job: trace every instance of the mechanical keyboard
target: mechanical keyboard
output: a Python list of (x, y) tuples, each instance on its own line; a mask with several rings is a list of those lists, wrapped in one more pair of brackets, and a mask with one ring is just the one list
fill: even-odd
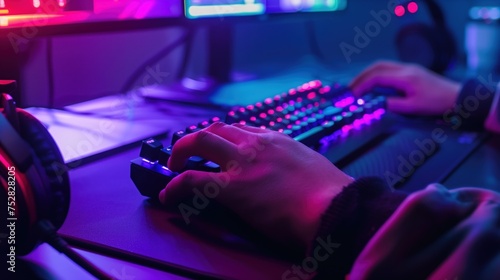
[[(335, 143), (339, 139), (348, 137), (350, 131), (379, 121), (385, 113), (385, 97), (372, 94), (365, 95), (362, 99), (355, 99), (347, 88), (337, 84), (331, 86), (323, 84), (319, 81), (311, 81), (288, 91), (254, 104), (234, 108), (228, 112), (224, 119), (225, 123), (239, 123), (274, 130), (288, 135), (310, 147), (315, 149)], [(172, 146), (181, 138), (204, 128), (215, 122), (222, 121), (220, 117), (213, 118), (188, 127), (173, 134), (171, 144), (165, 147), (161, 142), (155, 139), (148, 139), (143, 141), (139, 157), (131, 161), (131, 178), (143, 196), (155, 198), (168, 182), (178, 174), (169, 170), (166, 166), (171, 153)], [(190, 158), (184, 170), (192, 169), (213, 172), (220, 172), (220, 167), (215, 163), (196, 156)]]
[[(427, 183), (443, 179), (443, 162), (448, 166), (456, 166), (475, 148), (482, 138), (478, 136), (469, 143), (462, 143), (460, 135), (455, 131), (447, 132), (450, 140), (444, 149), (437, 143), (433, 142), (431, 151), (421, 151), (420, 142), (428, 143), (429, 129), (409, 129), (404, 124), (396, 125), (385, 109), (387, 89), (376, 89), (360, 98), (355, 98), (348, 88), (338, 84), (324, 85), (319, 81), (312, 81), (254, 104), (232, 108), (224, 117), (214, 117), (176, 132), (172, 136), (170, 145), (164, 146), (162, 142), (156, 139), (143, 140), (139, 157), (131, 161), (131, 179), (143, 196), (156, 199), (159, 192), (179, 173), (173, 172), (166, 167), (173, 145), (183, 137), (207, 127), (215, 122), (238, 123), (277, 131), (286, 134), (323, 154), (334, 164), (348, 174), (354, 177), (374, 175), (386, 177), (388, 184), (394, 187), (407, 185), (409, 189), (423, 187)], [(184, 170), (198, 170), (212, 172), (219, 172), (221, 168), (217, 164), (194, 155), (189, 160)], [(433, 163), (422, 166), (427, 161)], [(417, 179), (413, 179), (414, 174), (417, 174)], [(435, 158), (437, 152), (440, 156)]]

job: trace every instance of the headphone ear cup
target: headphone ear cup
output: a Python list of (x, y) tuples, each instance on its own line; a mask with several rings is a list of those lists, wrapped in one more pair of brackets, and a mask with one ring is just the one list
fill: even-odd
[(443, 65), (443, 72), (449, 69), (455, 65), (458, 58), (458, 54), (456, 42), (454, 37), (451, 31), (444, 26), (436, 26), (436, 32), (438, 43), (441, 46), (437, 49), (441, 52), (437, 55), (438, 60), (438, 64)]
[(456, 58), (456, 48), (452, 34), (446, 28), (437, 26), (432, 27), (421, 23), (406, 26), (396, 35), (396, 44), (400, 60), (407, 62), (419, 64), (437, 73), (443, 73), (453, 64)]
[[(69, 209), (70, 197), (69, 176), (62, 156), (53, 138), (41, 122), (29, 113), (19, 108), (17, 110), (20, 127), (20, 135), (31, 147), (37, 159), (33, 161), (39, 171), (44, 173), (42, 177), (47, 178), (47, 188), (35, 191), (44, 193), (35, 198), (37, 203), (43, 207), (36, 207), (42, 209), (48, 209), (48, 213), (39, 213), (39, 219), (45, 218), (51, 221), (58, 230), (63, 223), (67, 215)], [(48, 192), (48, 196), (45, 192)]]

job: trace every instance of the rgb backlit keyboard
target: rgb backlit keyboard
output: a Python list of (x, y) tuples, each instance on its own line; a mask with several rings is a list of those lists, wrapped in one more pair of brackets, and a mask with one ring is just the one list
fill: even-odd
[[(385, 97), (374, 94), (369, 94), (357, 99), (350, 93), (349, 89), (337, 84), (331, 86), (323, 84), (319, 81), (312, 81), (257, 103), (244, 106), (236, 107), (229, 111), (223, 121), (229, 123), (238, 123), (278, 131), (288, 135), (310, 147), (317, 149), (326, 145), (333, 145), (338, 141), (348, 139), (351, 130), (360, 130), (380, 120), (385, 112)], [(131, 178), (142, 195), (155, 198), (168, 182), (179, 174), (169, 170), (166, 166), (171, 153), (172, 146), (181, 138), (204, 128), (215, 122), (222, 121), (221, 117), (215, 117), (190, 126), (173, 134), (171, 144), (167, 146), (155, 139), (143, 140), (140, 156), (131, 162)], [(188, 161), (185, 170), (199, 170), (213, 172), (220, 172), (220, 167), (215, 163), (193, 155)]]

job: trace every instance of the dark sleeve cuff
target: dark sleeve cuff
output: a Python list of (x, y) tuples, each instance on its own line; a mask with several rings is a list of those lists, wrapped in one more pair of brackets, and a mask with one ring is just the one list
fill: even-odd
[(479, 79), (470, 79), (464, 83), (457, 99), (455, 110), (462, 122), (460, 127), (466, 130), (481, 130), (484, 128), (484, 124), (490, 110), (496, 90), (496, 86), (489, 85), (487, 81), (482, 81)]
[(323, 215), (318, 233), (310, 249), (309, 256), (317, 261), (316, 279), (343, 279), (349, 272), (356, 258), (371, 238), (407, 196), (405, 192), (395, 191), (386, 184), (382, 178), (376, 177), (365, 177), (357, 180), (348, 186), (337, 196), (333, 199), (328, 209)]

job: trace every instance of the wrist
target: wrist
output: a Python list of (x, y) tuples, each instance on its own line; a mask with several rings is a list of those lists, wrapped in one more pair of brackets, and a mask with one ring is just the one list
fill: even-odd
[(307, 248), (313, 241), (320, 227), (322, 217), (329, 207), (334, 199), (342, 192), (344, 188), (348, 186), (355, 181), (354, 178), (345, 175), (345, 178), (342, 179), (327, 187), (323, 188), (323, 192), (319, 192), (308, 200), (305, 206), (298, 209), (303, 217), (303, 225), (298, 226), (299, 237), (303, 248)]
[(473, 130), (482, 129), (485, 121), (489, 113), (496, 91), (496, 87), (487, 84), (480, 79), (468, 79), (463, 85), (457, 97), (454, 112), (458, 114), (457, 119), (459, 117), (461, 128), (468, 130)]
[(462, 86), (460, 83), (452, 81), (450, 81), (450, 87), (449, 85), (450, 91), (449, 89), (448, 99), (446, 103), (447, 105), (447, 110), (453, 110), (457, 103), (462, 87)]
[(317, 256), (317, 250), (328, 251), (327, 258), (318, 263), (317, 274), (326, 279), (343, 279), (350, 269), (356, 258), (376, 232), (392, 214), (402, 201), (407, 197), (406, 193), (395, 191), (386, 184), (383, 178), (375, 177), (364, 177), (358, 179), (346, 187), (333, 199), (322, 217), (321, 224), (313, 242), (309, 245), (308, 256)]

